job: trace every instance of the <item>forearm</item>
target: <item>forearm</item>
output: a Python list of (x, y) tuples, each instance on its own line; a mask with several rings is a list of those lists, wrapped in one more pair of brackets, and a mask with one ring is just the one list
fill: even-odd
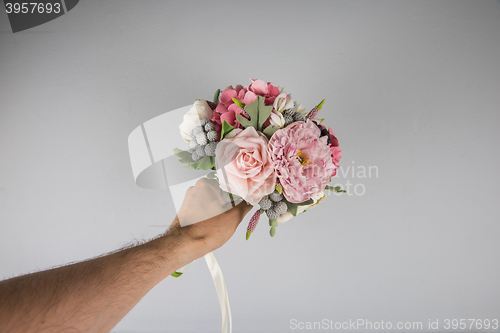
[(15, 278), (0, 283), (0, 332), (18, 332), (59, 331), (72, 328), (82, 332), (101, 332), (111, 330), (150, 289), (178, 268), (192, 261), (194, 250), (192, 242), (187, 242), (183, 236), (170, 233), (152, 241), (105, 256), (79, 263)]
[(54, 269), (27, 275), (0, 282), (0, 332), (105, 332), (110, 331), (139, 301), (142, 297), (158, 283), (177, 269), (223, 245), (232, 235), (240, 222), (252, 207), (243, 202), (236, 207), (217, 216), (189, 226), (180, 227), (177, 217), (166, 234), (152, 241), (98, 258)]

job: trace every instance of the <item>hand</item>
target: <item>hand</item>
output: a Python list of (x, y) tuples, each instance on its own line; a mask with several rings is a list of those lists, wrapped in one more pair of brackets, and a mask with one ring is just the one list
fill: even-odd
[[(177, 269), (223, 245), (234, 233), (241, 220), (253, 208), (243, 201), (233, 208), (231, 203), (227, 204), (221, 197), (218, 184), (215, 180), (202, 179), (186, 192), (185, 198), (178, 215), (165, 235), (145, 243), (90, 260), (53, 269), (25, 275), (0, 282), (0, 332), (108, 332), (157, 284)], [(184, 223), (194, 223), (181, 228), (179, 218)]]
[(168, 230), (167, 234), (181, 237), (183, 241), (193, 244), (189, 251), (194, 251), (194, 260), (220, 247), (229, 240), (244, 217), (252, 208), (252, 206), (243, 201), (239, 203), (233, 208), (233, 205), (222, 198), (220, 189), (217, 181), (204, 178), (198, 180), (194, 187), (190, 187), (185, 194), (184, 200), (175, 219)]

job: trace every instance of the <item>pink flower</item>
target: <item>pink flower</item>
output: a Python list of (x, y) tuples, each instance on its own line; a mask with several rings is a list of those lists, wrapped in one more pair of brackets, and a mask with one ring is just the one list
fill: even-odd
[(275, 99), (280, 93), (280, 89), (269, 82), (267, 83), (261, 80), (257, 80), (250, 78), (252, 82), (251, 86), (246, 87), (249, 91), (261, 96), (265, 97), (265, 105), (273, 105)]
[[(238, 85), (234, 88), (231, 86), (227, 87), (221, 94), (219, 98), (219, 103), (213, 113), (213, 116), (210, 121), (215, 124), (215, 128), (220, 137), (220, 135), (223, 121), (226, 120), (231, 125), (236, 128), (243, 128), (236, 119), (236, 114), (241, 114), (246, 116), (246, 113), (234, 103), (233, 98), (240, 100), (243, 104), (247, 105), (252, 103), (258, 95), (265, 97), (265, 105), (273, 105), (276, 98), (280, 94), (280, 90), (271, 83), (266, 83), (261, 80), (249, 79), (253, 82), (247, 87), (243, 87), (242, 85)], [(289, 95), (284, 94), (285, 98)]]
[(236, 114), (245, 114), (243, 109), (239, 108), (234, 102), (232, 98), (238, 99), (245, 104), (250, 104), (254, 101), (256, 97), (255, 93), (249, 91), (241, 85), (237, 85), (234, 89), (232, 86), (227, 87), (221, 94), (219, 98), (219, 103), (213, 113), (213, 118), (212, 116), (211, 122), (215, 124), (216, 130), (220, 137), (222, 124), (225, 119), (230, 125), (236, 128), (242, 128), (240, 124), (236, 121)]
[(217, 144), (215, 162), (220, 186), (222, 190), (240, 196), (246, 201), (253, 205), (257, 204), (264, 195), (268, 195), (274, 191), (276, 182), (276, 173), (274, 169), (273, 163), (269, 155), (267, 138), (263, 135), (257, 132), (254, 127), (248, 127), (232, 138), (226, 138)]
[(322, 133), (322, 135), (328, 135), (328, 144), (330, 148), (332, 160), (335, 165), (335, 169), (332, 174), (331, 177), (335, 176), (339, 167), (338, 165), (341, 157), (341, 150), (339, 147), (339, 142), (337, 138), (334, 134), (331, 128), (326, 129), (326, 127), (319, 121), (315, 120)]
[(331, 154), (333, 163), (336, 165), (335, 169), (331, 176), (332, 177), (334, 177), (337, 173), (338, 165), (340, 161), (342, 152), (340, 148), (339, 147), (339, 143), (331, 128), (328, 128), (328, 130), (331, 142), (330, 147)]
[(219, 102), (223, 104), (227, 107), (235, 103), (231, 98), (237, 98), (245, 104), (251, 104), (255, 100), (256, 96), (253, 92), (250, 92), (245, 88), (241, 85), (237, 85), (234, 89), (232, 86), (227, 87), (220, 95)]
[(312, 121), (308, 120), (305, 122), (295, 122), (283, 129), (277, 131), (272, 137), (269, 143), (269, 152), (274, 163), (278, 178), (283, 189), (283, 194), (288, 201), (294, 203), (300, 203), (307, 200), (317, 193), (323, 191), (325, 187), (330, 181), (330, 177), (334, 172), (337, 166), (333, 163), (327, 136), (321, 136), (321, 131)]

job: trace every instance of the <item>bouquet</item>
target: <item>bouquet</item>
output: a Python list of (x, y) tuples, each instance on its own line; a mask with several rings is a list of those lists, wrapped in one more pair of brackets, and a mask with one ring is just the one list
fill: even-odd
[[(198, 99), (191, 105), (165, 113), (147, 121), (133, 130), (128, 139), (132, 170), (137, 185), (146, 188), (169, 188), (178, 194), (192, 180), (202, 175), (216, 180), (222, 197), (233, 204), (241, 200), (260, 207), (251, 218), (246, 233), (247, 241), (264, 213), (269, 219), (270, 235), (274, 237), (279, 223), (283, 223), (317, 205), (326, 197), (325, 191), (344, 192), (339, 186), (329, 186), (330, 182), (337, 172), (341, 155), (338, 140), (331, 129), (326, 127), (318, 116), (325, 100), (308, 112), (285, 91), (271, 83), (252, 79), (249, 86), (230, 86), (222, 91), (217, 90), (212, 101)], [(222, 271), (214, 255), (211, 251), (204, 256), (216, 289), (222, 313), (222, 332), (232, 331), (232, 322), (228, 294)], [(207, 170), (199, 173), (179, 172), (176, 157), (171, 165), (172, 151), (188, 170)], [(179, 127), (181, 136), (177, 136), (170, 128), (181, 116), (183, 120)], [(216, 216), (219, 210), (229, 209), (230, 205), (222, 205), (202, 214)], [(187, 265), (171, 274), (175, 277), (181, 276), (187, 269)], [(198, 222), (187, 219), (179, 221), (181, 226)], [(179, 196), (173, 194), (174, 203)], [(186, 142), (186, 148), (178, 149)], [(168, 166), (172, 172), (167, 175)], [(212, 190), (209, 195), (218, 194)]]
[(227, 87), (223, 91), (217, 90), (212, 101), (198, 99), (184, 117), (179, 127), (181, 136), (187, 143), (187, 150), (175, 149), (174, 152), (181, 162), (186, 164), (185, 168), (196, 170), (211, 170), (207, 177), (216, 179), (223, 194), (232, 201), (243, 200), (252, 205), (258, 204), (260, 207), (251, 218), (246, 233), (247, 240), (255, 229), (262, 214), (268, 215), (270, 229), (270, 235), (274, 237), (278, 223), (283, 223), (317, 205), (327, 196), (324, 191), (345, 192), (339, 186), (333, 187), (328, 185), (336, 174), (341, 156), (338, 140), (331, 129), (323, 125), (324, 119), (318, 118), (318, 113), (322, 108), (324, 100), (308, 112), (293, 99), (291, 95), (272, 83), (251, 79), (251, 84), (244, 87), (240, 85)]

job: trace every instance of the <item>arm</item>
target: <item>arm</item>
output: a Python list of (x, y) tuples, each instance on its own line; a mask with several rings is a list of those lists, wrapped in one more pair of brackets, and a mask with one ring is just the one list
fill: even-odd
[[(206, 254), (222, 246), (232, 235), (243, 218), (253, 208), (244, 202), (216, 216), (207, 219), (189, 214), (196, 205), (195, 211), (204, 212), (203, 205), (213, 207), (219, 198), (207, 202), (207, 193), (219, 193), (213, 182), (205, 179), (198, 182), (194, 188), (188, 190), (181, 209), (167, 232), (163, 235), (144, 244), (116, 252), (105, 256), (79, 263), (14, 278), (0, 282), (0, 332), (101, 332), (110, 331), (139, 301), (142, 297), (158, 283), (177, 269)], [(181, 219), (196, 218), (204, 221), (184, 227), (179, 226), (179, 215)], [(199, 202), (203, 197), (204, 203)]]

